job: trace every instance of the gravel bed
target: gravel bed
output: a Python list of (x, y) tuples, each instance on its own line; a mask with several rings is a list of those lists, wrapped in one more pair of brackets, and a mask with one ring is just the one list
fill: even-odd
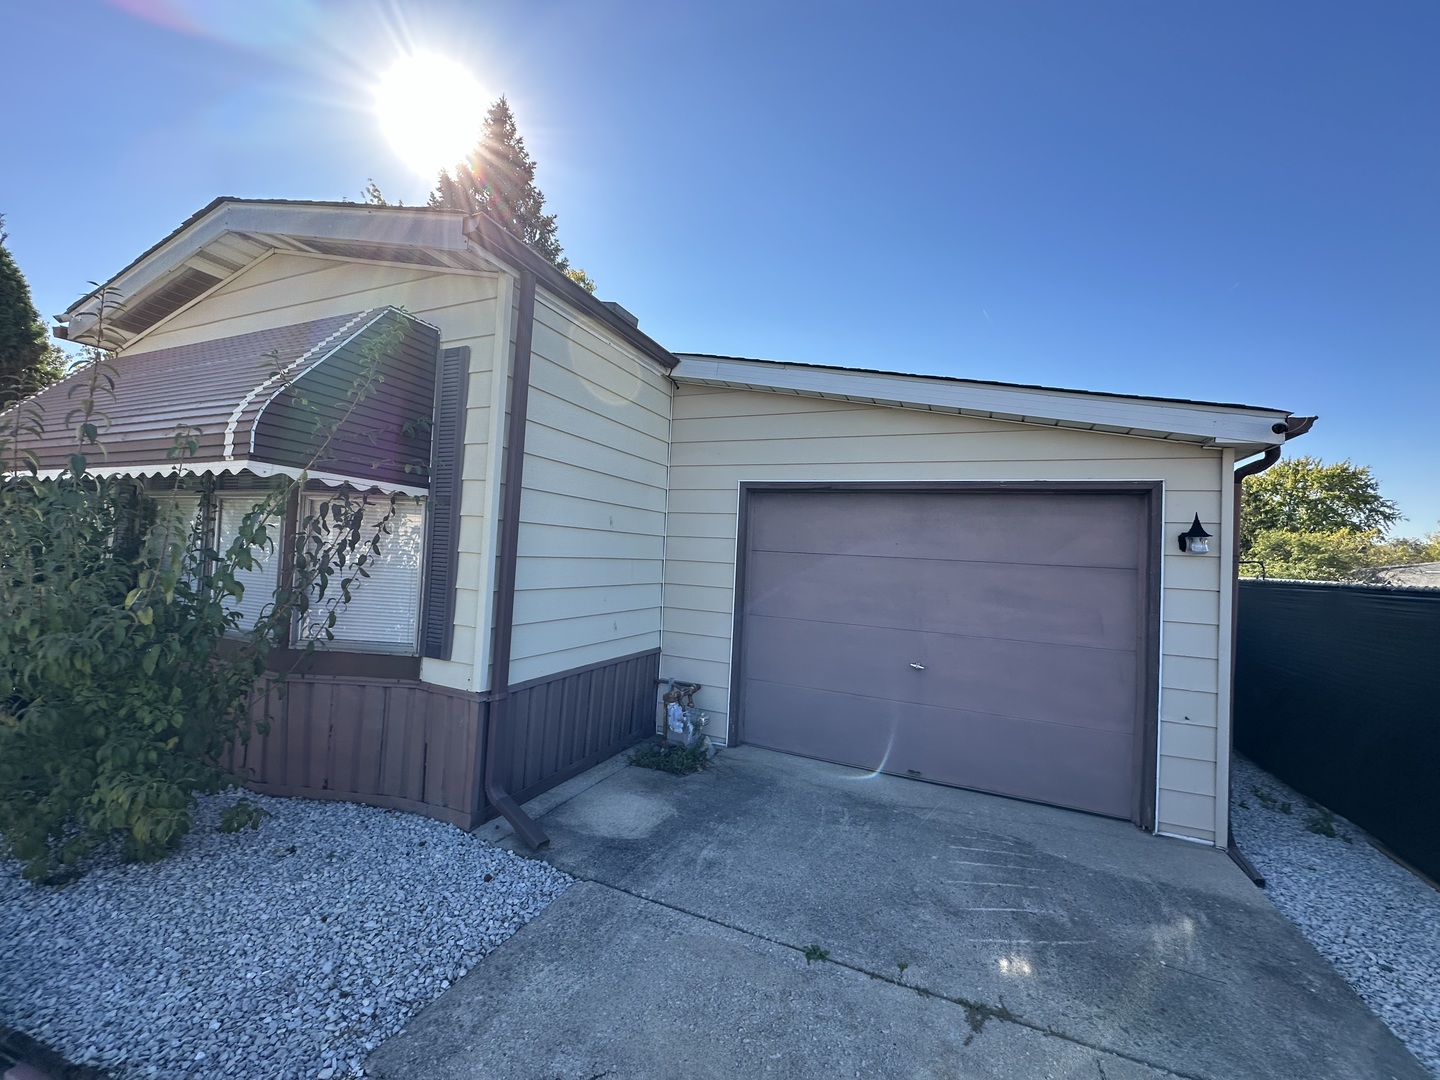
[(1440, 893), (1369, 845), (1364, 830), (1316, 805), (1237, 754), (1232, 773), (1232, 819), (1235, 842), (1266, 879), (1267, 895), (1434, 1076), (1440, 1077)]
[(249, 796), (271, 814), (257, 830), (226, 836), (214, 828), (233, 795), (201, 798), (194, 828), (175, 855), (155, 865), (127, 865), (103, 857), (84, 878), (59, 890), (23, 881), (18, 863), (0, 859), (0, 1020), (81, 1064), (99, 1066), (118, 1080), (149, 1078), (339, 1077), (359, 1074), (367, 1054), (566, 889), (572, 879), (544, 863), (521, 858), (444, 824), (417, 816), (344, 803)]

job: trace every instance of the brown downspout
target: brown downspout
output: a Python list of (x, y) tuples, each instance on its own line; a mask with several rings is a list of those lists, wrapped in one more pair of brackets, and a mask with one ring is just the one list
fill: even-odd
[(489, 692), (483, 770), (483, 787), (486, 798), (531, 849), (537, 849), (549, 843), (547, 833), (515, 802), (496, 773), (501, 735), (505, 729), (510, 697), (510, 673), (519, 531), (519, 515), (522, 491), (536, 289), (536, 278), (530, 270), (521, 270), (518, 312), (503, 474), (503, 501), (499, 526), (494, 629), (491, 652), (491, 688)]
[[(1242, 491), (1244, 478), (1263, 472), (1275, 464), (1281, 456), (1281, 444), (1267, 448), (1262, 457), (1234, 470), (1231, 549), (1233, 562), (1232, 587), (1230, 682), (1230, 740), (1228, 765), (1234, 754), (1235, 700), (1235, 674), (1238, 652), (1239, 578)], [(1256, 885), (1263, 888), (1266, 880), (1235, 845), (1232, 828), (1227, 810), (1227, 850), (1231, 858)], [(1272, 432), (1288, 440), (1304, 434), (1310, 430), (1317, 417), (1290, 417), (1285, 421), (1272, 424)]]

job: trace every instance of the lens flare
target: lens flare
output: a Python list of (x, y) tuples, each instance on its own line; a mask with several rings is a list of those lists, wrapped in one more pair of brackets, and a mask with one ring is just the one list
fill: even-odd
[(484, 90), (472, 74), (454, 60), (434, 53), (414, 53), (396, 62), (381, 78), (375, 90), (375, 110), (382, 131), (405, 164), (421, 176), (432, 178), (443, 168), (454, 167), (475, 144), (482, 128), (486, 107)]

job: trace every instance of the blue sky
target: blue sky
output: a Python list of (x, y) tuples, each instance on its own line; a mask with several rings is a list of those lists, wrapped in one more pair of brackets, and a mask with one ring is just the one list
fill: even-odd
[(1291, 451), (1370, 465), (1407, 517), (1399, 533), (1426, 533), (1440, 520), (1439, 461), (1425, 413), (1440, 398), (1440, 63), (1440, 4), (1402, 3), (1095, 2), (996, 0), (929, 5), (654, 2), (332, 3), (315, 0), (80, 0), (8, 7), (3, 17), (0, 89), (14, 116), (0, 186), (9, 244), (46, 316), (115, 271), (216, 195), (356, 200), (372, 175), (390, 198), (420, 203), (432, 185), (394, 153), (372, 113), (372, 85), (405, 49), (430, 49), (463, 61), (489, 96), (509, 95), (568, 255), (671, 350), (709, 352), (1276, 406), (1322, 419)]

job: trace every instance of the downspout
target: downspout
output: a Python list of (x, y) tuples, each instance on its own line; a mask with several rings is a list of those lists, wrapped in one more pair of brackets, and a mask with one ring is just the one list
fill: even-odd
[(532, 271), (520, 270), (520, 286), (509, 415), (507, 419), (502, 504), (499, 526), (494, 628), (490, 662), (491, 677), (483, 770), (483, 787), (487, 799), (533, 851), (549, 843), (547, 833), (515, 802), (496, 773), (501, 733), (505, 729), (510, 697), (510, 667), (512, 646), (519, 533), (519, 516), (522, 492), (536, 290), (536, 280)]
[[(1231, 649), (1230, 666), (1232, 674), (1230, 686), (1230, 742), (1227, 768), (1233, 762), (1235, 719), (1235, 673), (1238, 654), (1239, 578), (1242, 491), (1244, 478), (1266, 471), (1280, 459), (1282, 443), (1268, 448), (1260, 458), (1234, 470), (1231, 549), (1232, 555)], [(1237, 847), (1234, 841), (1232, 817), (1227, 806), (1227, 852), (1245, 874), (1259, 887), (1264, 888), (1265, 879)], [(1309, 431), (1318, 417), (1292, 417), (1272, 425), (1272, 432), (1288, 441)]]

